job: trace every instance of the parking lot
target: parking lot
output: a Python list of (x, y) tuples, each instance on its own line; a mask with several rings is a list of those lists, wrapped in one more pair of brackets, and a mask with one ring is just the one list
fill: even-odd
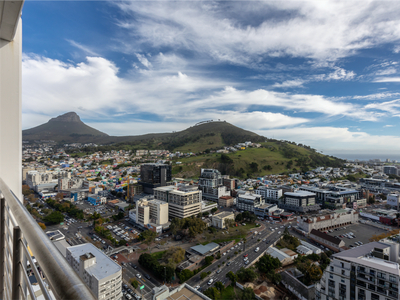
[[(361, 242), (364, 244), (369, 243), (369, 239), (374, 235), (378, 235), (382, 233), (387, 233), (387, 231), (367, 224), (363, 224), (359, 223), (360, 224), (355, 224), (344, 227), (347, 229), (341, 228), (336, 229), (338, 230), (333, 230), (333, 232), (328, 232), (329, 235), (338, 237), (344, 241), (346, 247), (351, 247), (349, 245), (356, 246), (355, 242)], [(355, 238), (342, 237), (339, 236), (352, 232)]]

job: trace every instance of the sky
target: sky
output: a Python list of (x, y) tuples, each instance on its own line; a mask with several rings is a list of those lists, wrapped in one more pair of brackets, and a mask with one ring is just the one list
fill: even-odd
[(23, 6), (22, 123), (24, 130), (47, 122), (50, 118), (72, 111), (76, 112), (86, 124), (111, 135), (136, 135), (150, 133), (180, 131), (202, 120), (223, 120), (266, 137), (306, 144), (324, 153), (345, 158), (376, 157), (400, 158), (400, 1), (156, 1), (27, 1)]

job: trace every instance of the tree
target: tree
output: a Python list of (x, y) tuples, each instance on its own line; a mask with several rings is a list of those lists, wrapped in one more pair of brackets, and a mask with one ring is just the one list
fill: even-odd
[(28, 185), (22, 185), (22, 193), (25, 197), (26, 196), (30, 195), (34, 193), (30, 188)]
[(57, 211), (54, 211), (43, 219), (46, 220), (44, 221), (55, 224), (60, 223), (64, 221), (64, 216), (61, 212)]
[(29, 194), (27, 197), (29, 202), (32, 202), (30, 203), (35, 202), (37, 201), (37, 199), (33, 194)]
[(45, 224), (41, 222), (38, 223), (38, 224), (42, 229), (43, 230), (47, 229), (46, 228)]
[(236, 215), (235, 220), (237, 222), (241, 222), (243, 219), (243, 215), (240, 213)]
[(250, 282), (254, 281), (257, 277), (257, 275), (252, 269), (248, 268), (246, 269), (242, 267), (242, 269), (241, 267), (237, 273), (237, 275), (239, 280), (245, 282)]
[(214, 213), (219, 209), (215, 207), (215, 209), (214, 207), (211, 211), (211, 213)]
[(206, 272), (202, 272), (200, 275), (200, 277), (202, 280), (207, 277), (207, 273)]
[(223, 283), (219, 281), (215, 283), (214, 286), (221, 292), (223, 291), (225, 287)]
[(375, 195), (370, 195), (368, 199), (368, 204), (374, 204), (375, 202)]
[(209, 265), (213, 262), (214, 258), (213, 256), (206, 256), (205, 259), (205, 264), (208, 265)]
[(63, 200), (64, 196), (63, 193), (57, 193), (55, 197), (56, 200), (59, 201)]
[(207, 289), (203, 292), (203, 294), (212, 299), (215, 300), (219, 299), (221, 296), (221, 295), (217, 288), (215, 287), (211, 287)]
[(136, 289), (137, 289), (139, 285), (138, 281), (134, 278), (131, 278), (130, 282), (132, 286)]
[(255, 294), (253, 289), (249, 287), (243, 289), (242, 294), (240, 298), (242, 300), (251, 300), (256, 299)]
[(237, 274), (236, 274), (231, 271), (229, 271), (226, 275), (226, 276), (231, 282), (232, 286), (236, 286), (235, 285), (238, 280), (238, 278)]
[(188, 269), (186, 269), (182, 270), (182, 271), (178, 273), (178, 277), (180, 281), (180, 283), (182, 283), (189, 279), (193, 276), (193, 272), (192, 271)]
[(154, 241), (157, 235), (157, 233), (153, 231), (149, 230), (144, 230), (146, 231), (141, 232), (139, 236), (139, 240), (145, 241), (144, 242), (150, 249), (150, 246)]
[(234, 227), (235, 223), (235, 220), (231, 219), (226, 219), (225, 221), (225, 225), (227, 229), (231, 227)]
[(177, 265), (185, 259), (185, 250), (180, 247), (172, 247), (168, 249), (163, 256), (162, 260), (168, 265), (175, 269)]

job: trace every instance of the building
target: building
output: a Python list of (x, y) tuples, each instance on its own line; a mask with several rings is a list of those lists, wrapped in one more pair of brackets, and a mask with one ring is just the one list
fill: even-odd
[(172, 178), (171, 175), (171, 165), (163, 164), (141, 164), (140, 176), (141, 176), (139, 183), (143, 186), (143, 191), (149, 194), (153, 194), (154, 188), (159, 187), (166, 186), (170, 183)]
[(380, 242), (373, 242), (348, 250), (337, 253), (332, 255), (330, 264), (324, 272), (320, 281), (316, 285), (316, 300), (341, 299), (380, 300), (386, 300), (399, 299), (400, 266), (398, 262), (399, 256), (399, 244), (386, 241)]
[(74, 189), (62, 190), (61, 193), (63, 194), (64, 200), (68, 200), (72, 202), (75, 202), (82, 201), (88, 198), (89, 193), (89, 189), (81, 188), (76, 188), (78, 189)]
[(313, 253), (314, 252), (310, 249), (302, 245), (299, 245), (296, 249), (298, 253), (302, 254), (303, 255), (309, 255)]
[(188, 284), (184, 283), (171, 291), (167, 286), (163, 285), (162, 286), (153, 288), (152, 295), (152, 300), (184, 300), (182, 299), (189, 300), (212, 300)]
[(383, 173), (387, 174), (388, 175), (398, 175), (398, 168), (395, 166), (383, 166)]
[(333, 229), (357, 223), (359, 220), (359, 213), (352, 209), (344, 209), (340, 210), (335, 210), (333, 211), (329, 210), (325, 210), (322, 212), (317, 214), (309, 215), (297, 216), (297, 226), (306, 233), (310, 233), (313, 229), (326, 231), (325, 230)]
[(284, 252), (283, 252), (277, 248), (273, 247), (275, 246), (271, 246), (267, 248), (266, 253), (267, 253), (273, 257), (279, 259), (279, 260), (282, 264), (284, 266), (292, 263), (292, 257)]
[(303, 240), (300, 240), (302, 246), (303, 246), (311, 250), (312, 250), (313, 253), (317, 254), (321, 254), (322, 252), (320, 248), (313, 245)]
[(110, 299), (122, 299), (122, 268), (91, 243), (87, 243), (69, 247), (68, 246), (66, 260), (71, 265), (74, 270), (90, 289), (97, 298), (106, 300)]
[(233, 212), (224, 211), (224, 212), (219, 213), (212, 216), (212, 225), (217, 228), (222, 229), (226, 228), (226, 226), (225, 224), (227, 219), (234, 220), (235, 220), (235, 217)]
[(398, 208), (399, 207), (400, 199), (400, 194), (388, 194), (387, 197), (387, 205), (391, 205), (390, 206)]
[(223, 196), (230, 196), (230, 192), (227, 187), (223, 185), (223, 177), (219, 171), (214, 169), (201, 169), (201, 174), (199, 178), (198, 187), (202, 192), (203, 199), (218, 202), (218, 199)]
[(271, 217), (275, 211), (279, 210), (278, 206), (275, 204), (264, 204), (254, 208), (254, 214), (262, 218)]
[(231, 196), (221, 196), (218, 200), (218, 205), (224, 207), (230, 207), (234, 205), (234, 198)]
[(38, 192), (43, 189), (47, 189), (51, 188), (53, 189), (58, 183), (58, 179), (61, 178), (70, 178), (71, 174), (68, 172), (63, 171), (59, 172), (46, 172), (32, 171), (28, 171), (26, 174), (26, 183), (29, 187), (37, 192)]
[(65, 190), (77, 188), (82, 188), (84, 183), (84, 179), (80, 178), (59, 178), (58, 181), (58, 191), (60, 192), (63, 190)]
[(315, 288), (314, 284), (307, 286), (305, 285), (298, 279), (305, 275), (296, 268), (291, 268), (286, 270), (285, 270), (280, 273), (282, 278), (281, 283), (296, 296), (296, 299), (305, 300), (311, 300), (315, 299)]
[(141, 199), (136, 204), (136, 218), (135, 222), (144, 226), (148, 224), (162, 225), (168, 223), (168, 213), (169, 203), (159, 200), (153, 200)]
[[(43, 299), (47, 292), (52, 299), (94, 300), (95, 298), (83, 282), (66, 262), (64, 258), (54, 245), (49, 242), (43, 231), (32, 217), (22, 206), (23, 201), (21, 184), (22, 180), (22, 80), (22, 28), (21, 15), (24, 1), (10, 1), (0, 0), (1, 17), (0, 22), (0, 158), (0, 191), (2, 195), (2, 204), (6, 208), (1, 211), (13, 215), (12, 222), (1, 222), (1, 232), (10, 232), (14, 234), (1, 234), (0, 245), (3, 250), (6, 244), (13, 245), (21, 245), (21, 241), (29, 245), (30, 256), (21, 254), (22, 247), (10, 247), (5, 251), (0, 251), (1, 259), (0, 299), (34, 299), (30, 293), (34, 293), (37, 299)], [(30, 276), (23, 269), (33, 269), (40, 265), (40, 276)], [(33, 264), (31, 266), (28, 259), (32, 259)], [(51, 286), (51, 290), (47, 287)]]
[(336, 252), (342, 251), (341, 250), (341, 248), (345, 246), (345, 242), (344, 241), (340, 239), (320, 231), (314, 229), (309, 233), (309, 238), (326, 247)]
[(255, 191), (255, 193), (260, 195), (264, 198), (267, 203), (278, 203), (278, 201), (282, 196), (282, 189), (276, 188), (272, 188), (265, 186), (259, 186)]
[(265, 204), (265, 202), (261, 195), (249, 193), (245, 193), (243, 194), (238, 194), (237, 197), (236, 204), (236, 208), (239, 210), (254, 212), (256, 208), (261, 206)]
[(287, 210), (294, 211), (303, 212), (301, 213), (320, 210), (320, 205), (316, 204), (315, 199), (315, 194), (310, 192), (302, 191), (298, 191), (296, 192), (288, 192), (284, 193), (284, 197), (280, 203), (279, 202), (279, 207)]
[(173, 186), (159, 187), (154, 189), (154, 197), (159, 200), (164, 201), (168, 203), (168, 208), (169, 212), (168, 214), (170, 219), (175, 218), (186, 218), (191, 216), (195, 216), (202, 212), (202, 204), (201, 197), (202, 193), (197, 186), (193, 185), (184, 185), (180, 186)]
[(299, 190), (314, 193), (316, 196), (316, 203), (321, 204), (325, 208), (335, 209), (340, 208), (345, 208), (346, 204), (351, 203), (359, 199), (360, 199), (360, 191), (343, 187), (335, 186), (329, 186), (325, 188), (319, 188), (312, 186), (308, 186), (304, 185), (299, 187)]
[(87, 201), (93, 205), (95, 206), (105, 204), (106, 202), (106, 197), (103, 197), (96, 194), (89, 194), (88, 197)]

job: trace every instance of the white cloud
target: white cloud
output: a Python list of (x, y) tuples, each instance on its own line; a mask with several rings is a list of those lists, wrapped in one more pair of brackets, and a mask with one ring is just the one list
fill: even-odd
[(66, 41), (70, 43), (73, 46), (81, 50), (86, 54), (84, 55), (96, 56), (100, 56), (96, 52), (90, 49), (90, 48), (79, 43), (69, 39), (66, 39)]
[(398, 45), (394, 47), (393, 52), (396, 53), (400, 53), (400, 45)]
[(397, 73), (397, 70), (395, 68), (391, 67), (389, 68), (387, 68), (376, 72), (375, 74), (376, 76), (380, 76), (391, 75)]
[(400, 3), (396, 1), (387, 2), (373, 1), (300, 1), (226, 2), (213, 1), (205, 2), (120, 2), (116, 3), (126, 14), (132, 14), (132, 18), (128, 17), (124, 20), (119, 20), (119, 25), (140, 39), (133, 41), (157, 47), (172, 47), (176, 49), (187, 49), (208, 55), (218, 60), (256, 67), (260, 67), (259, 61), (266, 56), (274, 57), (281, 56), (303, 57), (324, 61), (332, 61), (355, 54), (358, 50), (369, 48), (389, 42), (397, 42), (400, 38)]
[(376, 100), (385, 99), (389, 98), (396, 97), (400, 96), (400, 93), (396, 92), (396, 93), (385, 92), (383, 93), (378, 93), (366, 95), (360, 96), (362, 95), (357, 95), (352, 97), (353, 99), (366, 100)]
[(375, 78), (373, 82), (377, 83), (390, 82), (400, 82), (400, 77), (379, 77), (381, 78), (377, 77), (379, 78)]
[(286, 88), (299, 87), (303, 87), (303, 85), (305, 82), (305, 81), (298, 79), (294, 80), (288, 80), (281, 83), (276, 83), (271, 87), (278, 88)]
[(386, 128), (395, 127), (395, 125), (385, 125), (382, 127)]
[(138, 53), (136, 53), (136, 56), (141, 64), (148, 68), (151, 68), (152, 66), (152, 65), (145, 56)]

